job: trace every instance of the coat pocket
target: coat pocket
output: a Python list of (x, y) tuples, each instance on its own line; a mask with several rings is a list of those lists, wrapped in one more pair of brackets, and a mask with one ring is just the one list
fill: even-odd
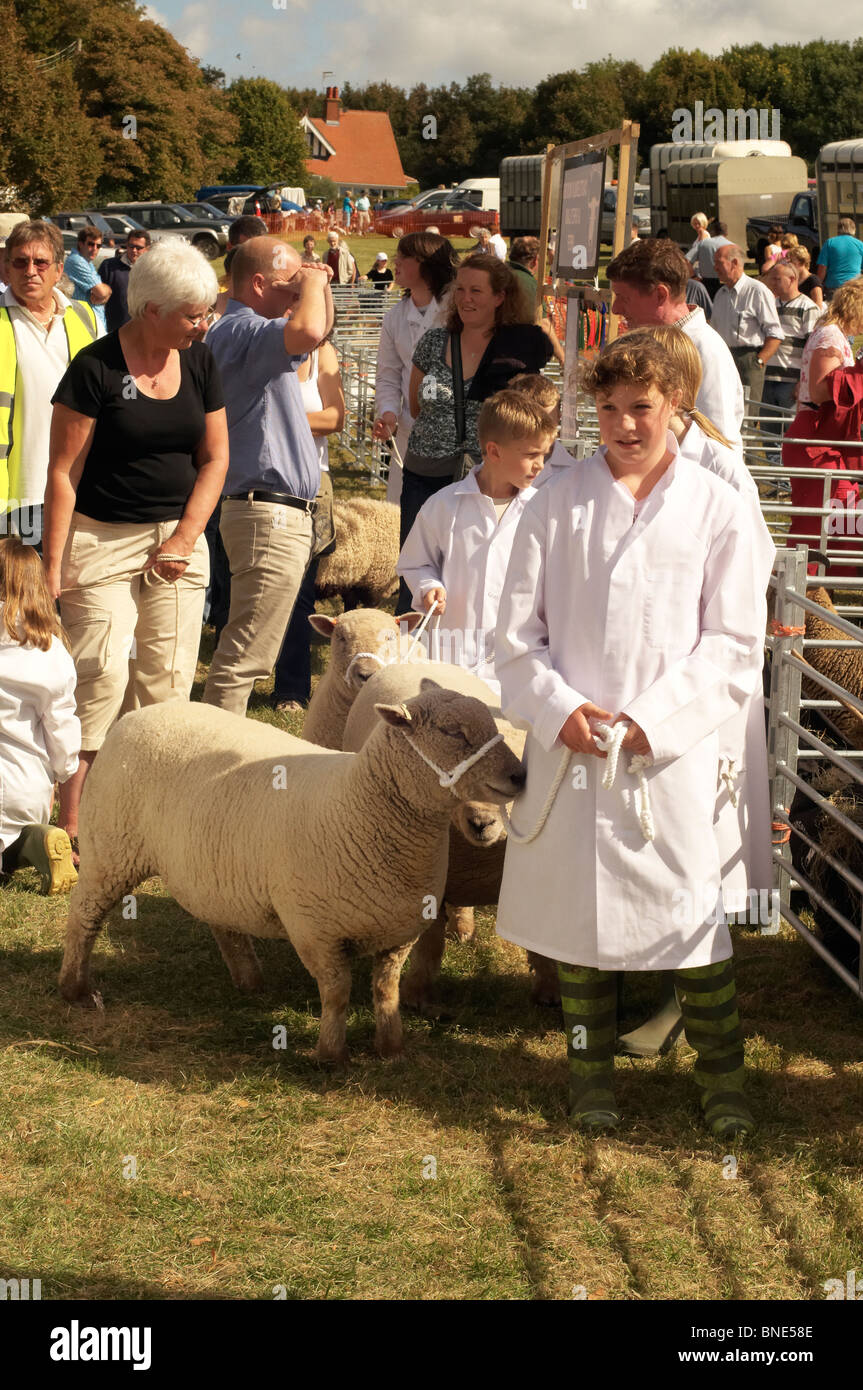
[(699, 632), (700, 596), (703, 577), (702, 570), (690, 562), (683, 560), (668, 560), (655, 564), (646, 579), (643, 627), (646, 642), (651, 647), (684, 653), (691, 651), (697, 643)]

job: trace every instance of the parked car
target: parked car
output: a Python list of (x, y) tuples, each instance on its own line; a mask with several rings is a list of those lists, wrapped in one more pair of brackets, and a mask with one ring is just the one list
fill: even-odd
[(103, 220), (109, 224), (115, 235), (121, 237), (124, 241), (130, 232), (146, 230), (140, 222), (133, 218), (123, 214), (111, 213), (103, 216)]
[(198, 217), (189, 212), (181, 204), (152, 201), (143, 202), (112, 203), (103, 208), (101, 213), (121, 213), (135, 218), (152, 234), (178, 235), (191, 242), (209, 259), (215, 259), (227, 249), (227, 236), (230, 224), (228, 220), (217, 223), (205, 217)]
[(809, 250), (812, 264), (816, 263), (820, 245), (818, 210), (818, 196), (814, 190), (797, 193), (792, 200), (788, 214), (771, 217), (750, 217), (746, 223), (746, 243), (748, 254), (754, 258), (759, 268), (763, 264), (768, 232), (771, 226), (777, 225), (796, 235), (800, 244)]
[(471, 237), (474, 228), (481, 227), (495, 228), (499, 216), (495, 211), (481, 209), (469, 200), (441, 192), (441, 201), (427, 202), (417, 209), (411, 206), (396, 208), (382, 214), (375, 218), (375, 230), (384, 235), (400, 236), (409, 231), (417, 231), (429, 226), (436, 226), (443, 236), (454, 236)]
[[(247, 194), (241, 208), (242, 215), (262, 215), (268, 211), (267, 200), (273, 194), (278, 195), (278, 185), (271, 185), (267, 187), (248, 190), (242, 188), (234, 192), (228, 191), (212, 194), (207, 202), (218, 210), (227, 212), (230, 207), (240, 205), (234, 201)], [(307, 210), (297, 203), (280, 197), (280, 207), (282, 212), (302, 212)]]
[[(633, 221), (637, 224), (640, 237), (650, 236), (651, 229), (650, 190), (648, 186), (636, 184), (634, 189), (633, 206)], [(604, 190), (600, 242), (611, 245), (613, 241), (616, 214), (618, 189), (616, 185), (607, 185)]]
[(199, 202), (177, 204), (194, 216), (222, 225), (232, 223), (237, 220), (235, 216), (227, 214), (217, 207), (205, 201)]
[(52, 222), (62, 231), (72, 231), (76, 232), (88, 226), (95, 226), (103, 236), (103, 247), (113, 248), (115, 244), (115, 231), (101, 212), (92, 210), (80, 210), (72, 212), (65, 211), (56, 213), (48, 220)]

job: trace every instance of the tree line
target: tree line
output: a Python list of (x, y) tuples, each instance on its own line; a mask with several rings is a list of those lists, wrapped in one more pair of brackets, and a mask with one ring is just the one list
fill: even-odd
[[(262, 78), (241, 78), (227, 85), (220, 69), (203, 65), (131, 0), (0, 0), (0, 186), (14, 186), (35, 213), (132, 198), (189, 199), (201, 184), (282, 182), (310, 187), (298, 114), (322, 115), (323, 93), (284, 86)], [(822, 143), (863, 133), (863, 38), (848, 42), (733, 46), (718, 56), (674, 47), (646, 69), (636, 62), (608, 58), (550, 76), (531, 88), (497, 84), (484, 72), (444, 86), (414, 85), (409, 91), (388, 82), (342, 85), (343, 107), (388, 111), (404, 169), (423, 187), (497, 173), (504, 156), (530, 153), (618, 126), (626, 116), (641, 122), (641, 163), (652, 143), (670, 139), (675, 110), (694, 109), (696, 100), (719, 110), (778, 109), (782, 138), (811, 165)]]

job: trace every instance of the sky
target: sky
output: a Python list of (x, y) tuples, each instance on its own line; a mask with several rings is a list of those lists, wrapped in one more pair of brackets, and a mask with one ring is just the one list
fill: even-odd
[(401, 87), (463, 80), (472, 73), (489, 72), (496, 82), (533, 87), (541, 78), (608, 56), (637, 60), (646, 68), (669, 47), (679, 46), (717, 53), (735, 43), (805, 42), (812, 39), (849, 40), (859, 35), (858, 0), (837, 0), (815, 20), (805, 6), (790, 26), (785, 0), (655, 0), (493, 0), (484, 6), (453, 0), (239, 0), (161, 0), (145, 9), (203, 63), (223, 68), (229, 81), (240, 76), (262, 76), (289, 86), (322, 88), (327, 82), (356, 84), (386, 79)]

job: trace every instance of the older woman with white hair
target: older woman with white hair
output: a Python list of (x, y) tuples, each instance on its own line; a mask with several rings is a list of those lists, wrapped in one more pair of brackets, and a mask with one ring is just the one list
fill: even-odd
[(690, 224), (695, 234), (695, 240), (686, 253), (687, 260), (693, 264), (697, 264), (698, 252), (701, 243), (709, 237), (707, 216), (703, 213), (697, 212), (690, 218)]
[(211, 264), (191, 245), (178, 239), (160, 242), (131, 268), (128, 283), (129, 323), (79, 352), (55, 391), (45, 508), (44, 561), (51, 592), (58, 597), (77, 672), (77, 712), (83, 729), (79, 771), (62, 787), (60, 823), (74, 841), (82, 784), (110, 727), (122, 712), (174, 698), (188, 699), (195, 673), (209, 563), (204, 528), (219, 499), (228, 465), (228, 437), (221, 385), (212, 353), (198, 336), (219, 291)]

